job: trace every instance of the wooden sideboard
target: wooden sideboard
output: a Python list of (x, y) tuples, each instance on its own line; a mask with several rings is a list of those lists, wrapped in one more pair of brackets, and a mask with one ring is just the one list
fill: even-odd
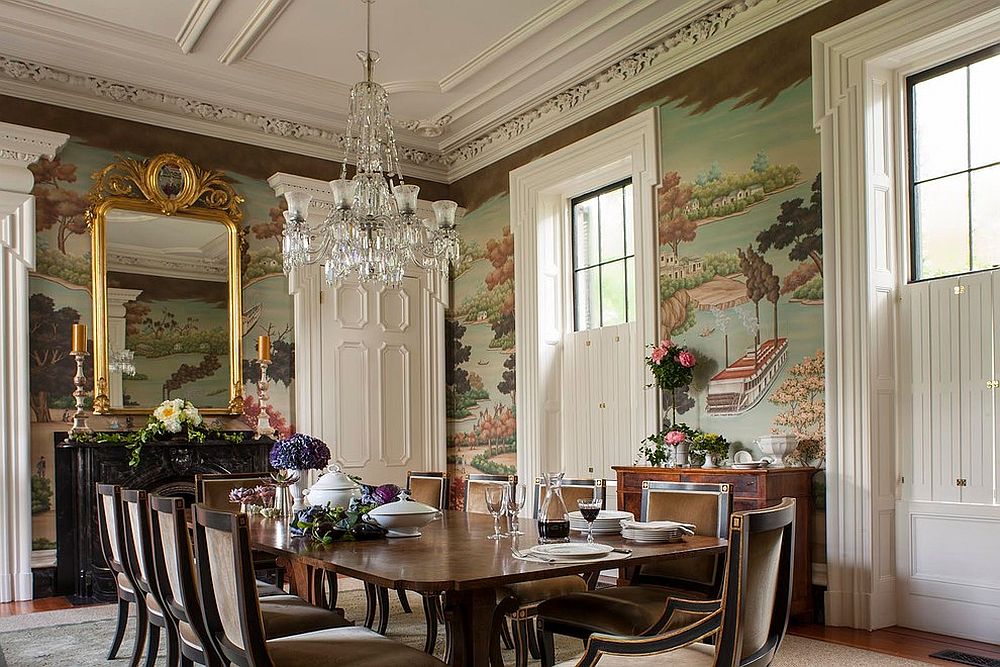
[(730, 484), (734, 495), (734, 511), (776, 506), (783, 497), (791, 497), (797, 500), (795, 534), (792, 615), (801, 620), (812, 620), (813, 602), (811, 575), (811, 555), (809, 546), (814, 505), (812, 491), (812, 480), (817, 468), (794, 467), (750, 470), (686, 468), (672, 468), (621, 466), (613, 466), (617, 476), (618, 507), (640, 516), (643, 481), (673, 481)]

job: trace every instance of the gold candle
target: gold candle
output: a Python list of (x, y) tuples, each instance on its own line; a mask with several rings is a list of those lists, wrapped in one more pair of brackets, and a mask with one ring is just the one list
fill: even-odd
[(269, 336), (265, 335), (261, 335), (258, 339), (258, 359), (262, 361), (271, 361), (271, 349)]
[(71, 351), (74, 353), (87, 353), (87, 328), (85, 324), (77, 323), (72, 324), (72, 340)]

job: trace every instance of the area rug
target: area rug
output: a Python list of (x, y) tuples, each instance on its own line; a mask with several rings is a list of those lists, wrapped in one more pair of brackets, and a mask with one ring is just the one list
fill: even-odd
[[(60, 611), (43, 612), (0, 618), (0, 667), (96, 667), (127, 664), (133, 639), (132, 628), (133, 618), (118, 659), (107, 662), (105, 654), (114, 630), (114, 608), (111, 604)], [(926, 664), (845, 646), (787, 635), (773, 667), (863, 667), (918, 666)], [(424, 647), (424, 627), (422, 609), (419, 597), (411, 594), (412, 614), (405, 614), (394, 598), (387, 636), (417, 648)], [(339, 603), (349, 618), (363, 618), (365, 602), (362, 591), (349, 590), (341, 592)], [(557, 660), (566, 660), (579, 653), (582, 647), (578, 641), (557, 637)], [(167, 666), (162, 645), (157, 667)], [(514, 661), (512, 652), (504, 651), (505, 663), (513, 665)], [(443, 637), (439, 637), (437, 656), (443, 655)]]

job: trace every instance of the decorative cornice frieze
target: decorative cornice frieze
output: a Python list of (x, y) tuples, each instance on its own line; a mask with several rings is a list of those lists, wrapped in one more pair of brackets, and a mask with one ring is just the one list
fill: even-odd
[(0, 122), (0, 162), (13, 163), (18, 163), (26, 166), (36, 161), (43, 156), (52, 158), (65, 143), (69, 136), (65, 134)]
[(739, 0), (691, 22), (652, 44), (636, 51), (607, 67), (597, 74), (550, 97), (540, 104), (502, 123), (487, 133), (445, 154), (442, 159), (449, 168), (467, 162), (489, 150), (492, 145), (504, 143), (530, 132), (533, 126), (550, 116), (566, 113), (578, 107), (607, 88), (622, 84), (660, 62), (672, 51), (681, 46), (698, 44), (704, 42), (729, 26), (733, 19), (757, 6), (763, 0)]

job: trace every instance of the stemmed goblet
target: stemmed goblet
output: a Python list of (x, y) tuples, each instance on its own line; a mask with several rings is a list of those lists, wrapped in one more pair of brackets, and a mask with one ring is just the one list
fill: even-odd
[(506, 485), (496, 484), (488, 484), (485, 488), (485, 497), (487, 509), (494, 518), (494, 534), (487, 538), (493, 540), (498, 540), (507, 535), (500, 533), (500, 517), (505, 510)]
[(593, 532), (593, 528), (594, 522), (598, 517), (603, 504), (601, 500), (597, 499), (582, 499), (577, 501), (581, 514), (588, 523), (587, 543), (594, 543)]
[(509, 535), (513, 536), (524, 535), (523, 531), (519, 531), (518, 514), (523, 507), (526, 496), (526, 489), (524, 484), (510, 484), (506, 486), (505, 501), (505, 505), (506, 511), (509, 517)]

